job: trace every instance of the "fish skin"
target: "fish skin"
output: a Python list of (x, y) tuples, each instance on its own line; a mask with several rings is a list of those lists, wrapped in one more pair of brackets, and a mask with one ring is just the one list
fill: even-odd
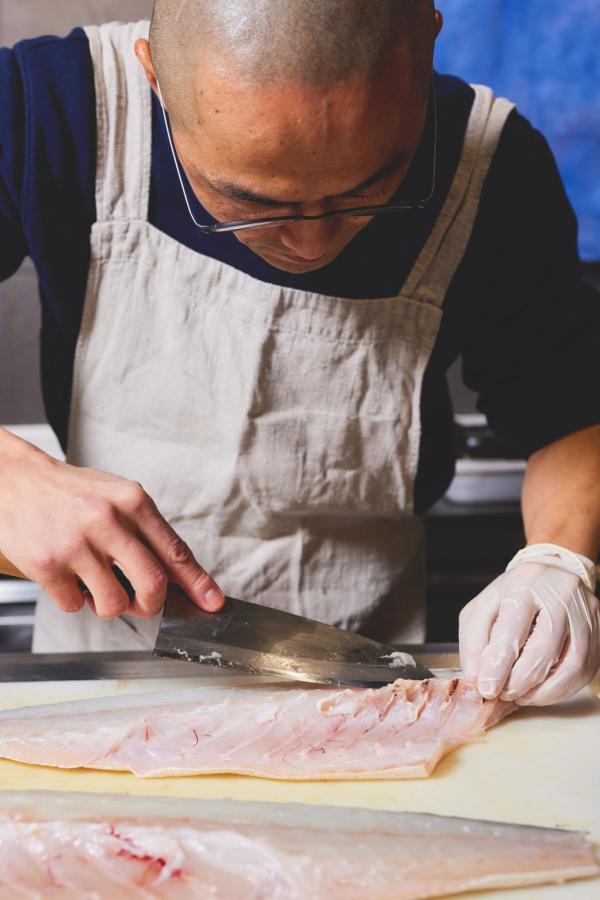
[(33, 764), (66, 768), (91, 768), (129, 771), (143, 778), (200, 774), (240, 774), (279, 779), (359, 779), (422, 777), (431, 774), (440, 758), (456, 747), (475, 738), (516, 708), (512, 703), (482, 700), (474, 684), (462, 679), (413, 681), (400, 679), (379, 689), (350, 689), (279, 685), (252, 687), (204, 686), (189, 690), (96, 699), (25, 708), (0, 713), (0, 757)]
[(369, 900), (417, 900), (471, 890), (539, 884), (595, 875), (600, 871), (583, 833), (423, 814), (303, 805), (182, 800), (160, 797), (30, 792), (22, 794), (0, 793), (0, 900), (22, 897), (38, 900), (93, 898), (99, 900), (212, 897), (216, 900)]

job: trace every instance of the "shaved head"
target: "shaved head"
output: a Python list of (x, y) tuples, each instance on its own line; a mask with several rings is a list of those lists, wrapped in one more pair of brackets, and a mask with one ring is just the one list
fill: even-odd
[(373, 78), (387, 59), (391, 49), (403, 43), (406, 62), (415, 72), (415, 90), (425, 90), (431, 70), (436, 27), (433, 0), (155, 0), (150, 39), (152, 61), (172, 118), (179, 127), (192, 127), (196, 111), (196, 100), (193, 88), (194, 68), (206, 62), (209, 53), (214, 65), (250, 84), (265, 85), (292, 83), (324, 89), (352, 77)]

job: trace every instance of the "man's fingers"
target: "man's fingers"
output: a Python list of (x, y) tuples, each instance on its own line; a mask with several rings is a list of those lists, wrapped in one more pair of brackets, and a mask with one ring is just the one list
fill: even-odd
[[(87, 600), (91, 609), (102, 619), (111, 619), (130, 612), (130, 599), (115, 575), (108, 560), (99, 560), (94, 557), (77, 573), (85, 586), (82, 595)], [(85, 588), (90, 596), (86, 595)]]
[(577, 643), (568, 638), (565, 645), (562, 656), (555, 668), (543, 682), (522, 696), (517, 698), (516, 702), (522, 706), (541, 706), (550, 705), (562, 702), (568, 699), (589, 683), (594, 674), (581, 664), (580, 652), (582, 647), (577, 647)]
[(503, 597), (496, 620), (492, 628), (489, 642), (482, 654), (480, 669), (478, 675), (478, 689), (482, 696), (492, 700), (502, 692), (514, 664), (519, 656), (521, 650), (528, 638), (537, 609), (527, 590), (516, 590), (513, 594)]
[(66, 613), (74, 613), (79, 611), (84, 607), (85, 599), (77, 580), (74, 575), (70, 576), (64, 575), (42, 585), (59, 609)]
[(165, 554), (162, 558), (165, 562), (168, 571), (172, 580), (181, 587), (192, 600), (200, 607), (209, 612), (216, 612), (224, 605), (224, 594), (212, 577), (199, 565), (187, 544), (173, 532), (168, 540)]
[(517, 699), (517, 704), (539, 706), (559, 703), (568, 699), (590, 682), (600, 665), (600, 608), (596, 599), (591, 592), (585, 592), (580, 587), (581, 595), (574, 598), (579, 602), (575, 605), (568, 605), (564, 612), (568, 615), (568, 624), (570, 631), (559, 660), (544, 681)]
[[(488, 643), (492, 627), (497, 616), (499, 605), (499, 596), (495, 603), (493, 597), (485, 597), (480, 594), (462, 609), (459, 618), (459, 650), (461, 667), (466, 678), (476, 678), (479, 671), (482, 653)], [(491, 587), (486, 590), (484, 594), (495, 588)]]
[(187, 545), (163, 518), (151, 500), (151, 508), (141, 516), (138, 525), (146, 541), (164, 568), (170, 580), (179, 585), (192, 600), (201, 608), (210, 612), (218, 611), (224, 603), (224, 596), (222, 591), (214, 580), (200, 565)]
[(137, 538), (123, 532), (115, 542), (114, 551), (114, 562), (125, 575), (135, 592), (135, 596), (128, 610), (128, 615), (149, 618), (160, 612), (164, 605), (168, 580), (167, 573), (154, 554)]
[(544, 681), (561, 656), (569, 630), (567, 615), (563, 607), (559, 606), (551, 610), (544, 607), (539, 610), (533, 630), (512, 669), (500, 698), (509, 701), (518, 699)]

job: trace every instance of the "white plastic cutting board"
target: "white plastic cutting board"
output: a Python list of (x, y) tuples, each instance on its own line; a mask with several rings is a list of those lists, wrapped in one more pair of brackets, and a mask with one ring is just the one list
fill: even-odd
[[(106, 792), (263, 801), (326, 804), (417, 811), (588, 831), (600, 850), (600, 702), (588, 688), (564, 706), (547, 709), (524, 710), (495, 727), (479, 741), (459, 749), (442, 761), (429, 779), (371, 782), (319, 782), (287, 783), (233, 776), (141, 779), (130, 774), (80, 770), (60, 770), (31, 766), (0, 760), (0, 790), (49, 790)], [(16, 684), (3, 686), (0, 696), (0, 708), (153, 690), (171, 690), (198, 685), (201, 680), (197, 679)], [(479, 894), (495, 900), (600, 900), (600, 878), (561, 885)], [(211, 676), (210, 685), (218, 681)]]

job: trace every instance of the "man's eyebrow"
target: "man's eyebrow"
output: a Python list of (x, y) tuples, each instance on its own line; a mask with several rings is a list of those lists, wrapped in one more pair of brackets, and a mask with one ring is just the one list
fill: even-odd
[[(296, 205), (293, 201), (276, 199), (256, 193), (234, 182), (217, 180), (209, 183), (217, 192), (232, 199), (268, 207), (276, 207), (287, 208)], [(346, 192), (343, 196), (351, 195), (361, 191), (396, 173), (411, 157), (411, 152), (407, 150), (402, 150), (397, 153), (370, 176), (358, 185)]]
[(232, 199), (241, 201), (254, 203), (261, 206), (278, 207), (289, 207), (295, 205), (292, 201), (286, 201), (278, 200), (261, 195), (251, 191), (239, 185), (234, 182), (217, 180), (209, 183), (218, 192)]
[(389, 161), (384, 164), (374, 173), (354, 188), (346, 193), (351, 194), (359, 192), (375, 184), (396, 173), (407, 162), (411, 159), (411, 151), (404, 149), (395, 154)]

